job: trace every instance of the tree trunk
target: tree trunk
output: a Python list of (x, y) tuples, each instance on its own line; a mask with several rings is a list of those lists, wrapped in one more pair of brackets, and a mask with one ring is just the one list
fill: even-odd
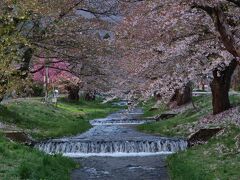
[(84, 99), (87, 101), (93, 101), (97, 98), (96, 97), (95, 93), (96, 95), (95, 91), (88, 91), (85, 95)]
[(191, 102), (192, 98), (192, 92), (191, 83), (188, 83), (183, 89), (181, 93), (180, 90), (177, 96), (177, 100), (176, 98), (177, 102), (177, 105), (180, 106), (188, 103)]
[[(29, 48), (25, 48), (23, 47), (22, 49), (24, 52), (22, 59), (22, 61), (20, 63), (20, 68), (18, 69), (16, 69), (11, 72), (11, 76), (19, 78), (24, 79), (28, 77), (29, 69), (30, 62), (33, 54), (33, 49)], [(0, 88), (0, 103), (3, 99), (5, 94), (6, 93), (10, 82), (9, 83), (9, 78), (5, 76), (3, 76), (1, 77)]]
[(0, 103), (4, 98), (4, 96), (7, 91), (6, 84), (4, 83), (1, 84), (0, 82)]
[(79, 97), (80, 99), (79, 94), (79, 89), (80, 91), (79, 86), (71, 85), (70, 85), (66, 87), (66, 89), (68, 92), (68, 99), (70, 100), (79, 101)]
[(32, 48), (28, 48), (26, 47), (24, 51), (24, 54), (22, 58), (23, 59), (21, 63), (20, 64), (20, 68), (17, 75), (23, 79), (27, 78), (28, 76), (30, 63), (34, 52)]
[(239, 91), (240, 89), (240, 66), (237, 66), (232, 76), (231, 84), (231, 88), (236, 91)]
[(205, 85), (204, 80), (201, 80), (200, 85), (201, 83), (201, 90), (205, 91)]
[(231, 83), (231, 78), (234, 71), (237, 65), (237, 61), (236, 60), (232, 60), (232, 62), (222, 71), (217, 70), (219, 69), (215, 69), (213, 72), (213, 76), (214, 78), (210, 85), (212, 93), (212, 99), (213, 113), (214, 115), (222, 112), (230, 108), (231, 106), (230, 107), (229, 95), (228, 95)]
[(4, 97), (1, 93), (0, 96), (0, 103), (1, 103)]
[(188, 103), (191, 102), (192, 98), (192, 90), (191, 83), (188, 83), (188, 84), (184, 86), (182, 90), (179, 90), (179, 89), (175, 91), (175, 93), (170, 102), (176, 102), (177, 106), (180, 106)]

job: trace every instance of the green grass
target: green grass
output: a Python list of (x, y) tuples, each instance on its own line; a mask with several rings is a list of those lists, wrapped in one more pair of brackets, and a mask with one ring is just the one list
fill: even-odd
[(65, 180), (70, 179), (69, 175), (73, 168), (77, 168), (77, 164), (72, 160), (58, 155), (54, 156), (47, 155), (34, 149), (21, 145), (7, 141), (0, 133), (0, 179), (3, 180), (31, 179), (41, 179), (54, 180), (58, 179)]
[[(118, 110), (123, 107), (112, 106), (111, 103), (101, 104), (100, 100), (86, 102), (82, 100), (77, 102), (70, 102), (64, 99), (61, 99), (57, 108), (51, 105), (47, 105), (39, 101), (39, 99), (29, 99), (27, 100), (22, 100), (4, 105), (0, 106), (0, 121), (13, 124), (23, 129), (37, 139), (41, 139), (58, 137), (72, 135), (86, 131), (90, 128), (89, 120), (106, 116), (110, 113)], [(0, 179), (6, 180), (27, 179), (40, 179), (53, 180), (57, 179), (61, 180), (70, 179), (70, 172), (77, 167), (76, 163), (71, 159), (66, 158), (59, 155), (55, 156), (47, 155), (32, 148), (15, 143), (7, 141), (0, 132)]]
[[(172, 155), (167, 158), (168, 166), (170, 175), (172, 180), (210, 180), (215, 179), (228, 180), (236, 180), (240, 179), (240, 159), (239, 146), (237, 151), (236, 141), (235, 137), (240, 134), (240, 127), (229, 125), (224, 127), (226, 131), (222, 135), (211, 139), (208, 143), (204, 145), (200, 145)], [(154, 123), (146, 124), (138, 126), (138, 130), (150, 133), (163, 135), (163, 136), (186, 137), (189, 135), (188, 129), (194, 126), (194, 122), (198, 121), (200, 117), (206, 115), (212, 111), (211, 102), (211, 97), (207, 96), (201, 96), (199, 97), (194, 97), (194, 101), (196, 106), (198, 107), (197, 110), (191, 109), (170, 119)], [(238, 105), (240, 101), (240, 96), (231, 96), (230, 98), (232, 105)]]
[[(211, 111), (211, 101), (210, 97), (206, 96), (202, 97), (194, 97), (194, 102), (197, 107), (197, 109), (191, 108), (193, 109), (187, 110), (187, 111), (172, 118), (165, 120), (153, 123), (147, 124), (145, 124), (138, 126), (138, 130), (149, 133), (151, 133), (169, 136), (186, 137), (188, 134), (186, 130), (188, 128), (201, 117)], [(158, 111), (154, 111), (155, 115), (160, 113), (159, 112), (159, 111), (164, 112), (161, 109)], [(145, 114), (149, 114), (147, 111)]]
[(153, 98), (149, 99), (149, 100), (145, 102), (142, 102), (138, 105), (143, 108), (144, 113), (143, 117), (152, 117), (156, 115), (160, 114), (168, 109), (167, 108), (165, 105), (161, 105), (158, 109), (151, 110), (152, 107), (156, 104), (156, 100)]
[(227, 132), (220, 136), (216, 138), (211, 139), (207, 144), (203, 145), (196, 146), (186, 151), (180, 152), (176, 154), (170, 156), (167, 160), (170, 173), (171, 179), (175, 180), (210, 180), (214, 179), (229, 180), (240, 180), (240, 154), (237, 150), (235, 137), (240, 134), (240, 129), (235, 127), (228, 127)]
[[(154, 123), (144, 124), (137, 127), (139, 131), (143, 131), (143, 132), (156, 134), (168, 136), (182, 137), (186, 137), (190, 134), (189, 133), (188, 129), (192, 127), (194, 124), (194, 122), (198, 121), (201, 116), (202, 118), (205, 114), (206, 115), (212, 111), (211, 98), (211, 96), (205, 96), (193, 97), (193, 99), (194, 103), (197, 108), (197, 109), (192, 108), (183, 113), (176, 116), (172, 118)], [(158, 110), (149, 112), (149, 108), (145, 108), (146, 107), (151, 107), (154, 105), (154, 101), (152, 100), (146, 104), (145, 103), (144, 112), (144, 116), (148, 116), (150, 113), (152, 117), (153, 116), (159, 114), (160, 114), (165, 111), (162, 107)], [(230, 96), (230, 100), (232, 104), (234, 106), (238, 105), (240, 101), (240, 97), (238, 96)]]
[(63, 99), (62, 98), (57, 107), (51, 105), (47, 105), (37, 100), (30, 100), (11, 103), (0, 107), (0, 121), (15, 124), (19, 127), (24, 129), (28, 132), (34, 137), (38, 139), (51, 138), (56, 137), (73, 135), (78, 133), (82, 133), (90, 128), (89, 120), (106, 116), (108, 114), (119, 109), (119, 107), (114, 107), (109, 104), (101, 104), (100, 100), (93, 101), (87, 102), (86, 101), (72, 102)]

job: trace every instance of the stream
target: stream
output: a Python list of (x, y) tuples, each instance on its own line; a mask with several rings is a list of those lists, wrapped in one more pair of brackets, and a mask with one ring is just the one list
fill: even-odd
[(141, 109), (136, 108), (132, 110), (122, 110), (112, 114), (105, 118), (92, 120), (90, 123), (94, 126), (90, 130), (82, 134), (76, 136), (57, 139), (53, 139), (41, 142), (35, 145), (36, 148), (50, 154), (61, 154), (72, 158), (81, 164), (81, 168), (77, 169), (72, 172), (71, 179), (76, 180), (100, 179), (103, 180), (137, 180), (141, 179), (152, 180), (162, 180), (169, 179), (165, 162), (167, 155), (187, 148), (187, 143), (185, 140), (176, 138), (169, 138), (151, 135), (139, 132), (135, 130), (136, 125), (150, 122), (154, 120), (139, 120), (139, 116), (143, 114)]

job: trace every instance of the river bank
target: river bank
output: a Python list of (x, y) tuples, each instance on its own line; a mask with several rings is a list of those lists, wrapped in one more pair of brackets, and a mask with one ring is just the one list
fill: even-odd
[[(102, 105), (100, 100), (89, 102), (84, 101), (76, 102), (69, 102), (62, 99), (58, 105), (58, 107), (48, 106), (44, 104), (38, 99), (29, 99), (25, 100), (11, 102), (0, 106), (0, 131), (23, 131), (29, 134), (38, 140), (73, 135), (83, 132), (91, 128), (89, 121), (90, 119), (103, 117), (112, 112), (117, 111), (121, 107), (113, 106), (110, 103)], [(51, 156), (20, 144), (10, 141), (4, 137), (3, 133), (0, 133), (0, 179), (8, 180), (23, 179), (69, 179), (71, 171), (75, 168), (79, 167), (79, 164), (74, 162), (72, 159), (60, 156)]]
[[(223, 179), (240, 179), (240, 145), (240, 130), (239, 123), (240, 111), (238, 106), (239, 98), (238, 96), (231, 96), (230, 99), (234, 107), (228, 111), (216, 116), (211, 116), (211, 97), (207, 96), (200, 96), (198, 97), (194, 97), (194, 102), (197, 109), (194, 109), (190, 103), (190, 108), (180, 107), (184, 110), (176, 116), (168, 119), (153, 123), (138, 126), (138, 130), (143, 132), (174, 137), (182, 137), (186, 138), (194, 132), (202, 128), (222, 128), (222, 130), (205, 144), (195, 146), (182, 152), (177, 153), (168, 157), (167, 161), (171, 179), (175, 180), (196, 179), (200, 180)], [(154, 115), (154, 112), (148, 112), (150, 106), (152, 102), (145, 103), (145, 113)]]

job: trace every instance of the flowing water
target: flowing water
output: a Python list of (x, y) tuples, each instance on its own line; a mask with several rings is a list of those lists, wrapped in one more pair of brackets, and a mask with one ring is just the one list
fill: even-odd
[(142, 113), (142, 109), (136, 109), (132, 110), (123, 110), (112, 114), (105, 118), (92, 120), (91, 123), (94, 126), (90, 130), (82, 134), (72, 137), (57, 139), (53, 139), (36, 144), (35, 147), (49, 154), (62, 154), (65, 156), (72, 157), (84, 167), (76, 170), (72, 173), (72, 179), (120, 179), (168, 179), (168, 177), (165, 165), (165, 157), (169, 154), (186, 149), (187, 145), (186, 141), (182, 139), (172, 138), (168, 138), (150, 135), (136, 131), (135, 128), (136, 124), (140, 124), (152, 122), (154, 120), (137, 120)]

